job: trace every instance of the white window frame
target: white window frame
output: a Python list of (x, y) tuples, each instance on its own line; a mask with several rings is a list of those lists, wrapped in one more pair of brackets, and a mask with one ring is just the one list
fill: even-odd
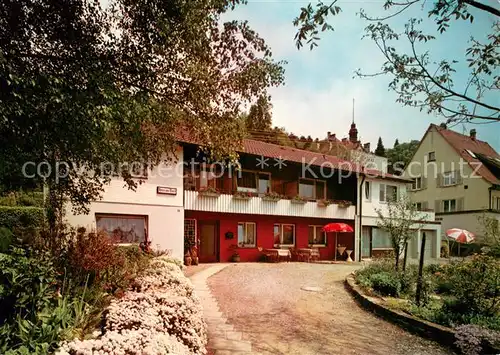
[[(278, 225), (279, 226), (280, 234), (280, 241), (279, 245), (281, 246), (288, 247), (292, 247), (296, 245), (296, 228), (295, 224), (283, 223), (274, 223), (273, 226), (273, 239), (274, 237), (274, 227)], [(285, 226), (292, 226), (293, 228), (293, 244), (283, 244), (283, 227)], [(276, 246), (276, 244), (274, 244), (274, 239), (273, 242), (274, 246)]]
[(452, 186), (457, 185), (458, 181), (456, 174), (458, 172), (454, 171), (450, 171), (442, 174), (442, 185), (446, 187), (448, 186)]
[[(326, 198), (327, 192), (327, 187), (326, 180), (317, 179), (305, 178), (300, 178), (299, 177), (297, 189), (298, 187), (298, 195), (300, 195), (300, 187), (301, 181), (309, 181), (313, 182), (313, 195), (312, 199), (317, 200)], [(323, 189), (323, 196), (319, 197), (315, 195), (317, 190), (316, 186), (318, 183), (322, 183), (324, 188)], [(309, 198), (308, 196), (300, 196), (302, 197)]]
[[(396, 185), (384, 184), (380, 184), (379, 189), (379, 202), (383, 203), (387, 203), (388, 202), (387, 195), (388, 197), (388, 193), (387, 189), (390, 185), (390, 187), (395, 187), (396, 189), (396, 199), (398, 198), (399, 192), (399, 187)], [(380, 198), (380, 194), (382, 188), (383, 190), (383, 199)]]
[(240, 244), (239, 238), (239, 234), (237, 237), (238, 243), (238, 247), (243, 248), (255, 248), (257, 244), (257, 234), (256, 223), (254, 222), (238, 222), (238, 233), (239, 231), (239, 226), (242, 225), (244, 226), (244, 230), (245, 236), (245, 238), (248, 232), (248, 225), (253, 225), (254, 227), (254, 234), (255, 232), (254, 239), (254, 243), (252, 244), (246, 244), (242, 243)]
[[(113, 218), (120, 219), (134, 219), (143, 220), (145, 229), (144, 234), (144, 242), (150, 241), (149, 236), (149, 219), (147, 215), (129, 214), (124, 214), (102, 213), (95, 213), (95, 220), (96, 230), (99, 230), (98, 223), (99, 223), (99, 219), (103, 218), (107, 218), (109, 219)], [(117, 242), (115, 243), (124, 246), (133, 245), (137, 245), (143, 242), (139, 241), (137, 242)]]
[(366, 201), (371, 201), (372, 189), (371, 190), (372, 185), (370, 181), (365, 181), (364, 197)]
[(309, 244), (309, 233), (308, 236), (308, 245), (312, 245), (314, 247), (325, 247), (326, 245), (326, 239), (327, 237), (325, 232), (321, 231), (321, 228), (324, 226), (318, 225), (309, 225), (308, 228), (308, 234), (309, 232), (309, 228), (312, 227), (314, 228), (314, 240), (315, 238), (316, 240), (318, 228), (319, 230), (319, 232), (323, 234), (324, 239), (324, 243), (314, 244)]
[(256, 188), (250, 188), (246, 187), (238, 186), (238, 178), (237, 176), (235, 180), (236, 182), (236, 190), (242, 192), (248, 192), (259, 193), (259, 187), (260, 175), (267, 175), (268, 177), (268, 181), (269, 181), (268, 185), (269, 193), (271, 190), (271, 173), (267, 172), (262, 172), (251, 170), (242, 169), (241, 172), (248, 173), (250, 173), (254, 175), (256, 185)]
[[(449, 199), (447, 200), (443, 200), (443, 212), (456, 212), (457, 210), (457, 200), (455, 199)], [(454, 202), (454, 207), (455, 208), (451, 209), (452, 205), (452, 202)], [(448, 204), (448, 209), (447, 207)]]
[(422, 177), (416, 177), (412, 183), (412, 191), (422, 190)]

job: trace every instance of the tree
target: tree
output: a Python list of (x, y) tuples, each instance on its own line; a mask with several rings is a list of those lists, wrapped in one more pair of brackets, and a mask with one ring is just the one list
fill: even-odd
[[(222, 0), (165, 1), (157, 0), (111, 0), (105, 8), (95, 0), (53, 1), (27, 0), (23, 1), (3, 1), (0, 5), (0, 158), (4, 167), (0, 180), (12, 180), (8, 173), (19, 174), (25, 162), (48, 162), (41, 170), (50, 189), (50, 201), (55, 210), (62, 211), (62, 201), (69, 199), (77, 212), (88, 212), (87, 203), (98, 198), (110, 176), (104, 172), (103, 163), (113, 164), (138, 162), (148, 166), (157, 165), (162, 159), (173, 160), (176, 147), (176, 135), (182, 128), (189, 131), (191, 136), (203, 143), (212, 156), (233, 156), (241, 143), (242, 134), (239, 108), (242, 102), (250, 102), (266, 94), (266, 87), (283, 83), (282, 65), (273, 61), (269, 47), (245, 22), (231, 21), (221, 25), (220, 16), (235, 7), (240, 1)], [(132, 190), (137, 184), (129, 169), (116, 169)], [(60, 162), (71, 164), (63, 167), (63, 180), (53, 172)]]
[[(355, 74), (360, 77), (371, 77), (379, 75), (389, 75), (392, 79), (388, 87), (397, 94), (397, 102), (407, 106), (411, 106), (430, 113), (441, 115), (448, 122), (470, 122), (478, 119), (491, 120), (486, 122), (500, 121), (500, 107), (496, 93), (500, 86), (500, 77), (498, 69), (500, 61), (497, 50), (500, 40), (500, 10), (489, 0), (436, 0), (429, 2), (422, 0), (406, 0), (400, 1), (386, 0), (382, 9), (388, 14), (380, 17), (372, 17), (362, 8), (358, 15), (368, 23), (365, 29), (365, 36), (373, 40), (381, 52), (385, 60), (379, 72), (366, 74), (359, 70)], [(452, 60), (433, 58), (429, 52), (422, 49), (428, 41), (437, 41), (442, 33), (448, 30), (454, 21), (470, 21), (471, 27), (475, 16), (489, 16), (492, 20), (491, 32), (483, 39), (466, 36), (456, 36), (455, 40), (468, 47), (462, 58), (456, 58)], [(314, 9), (311, 4), (302, 8), (300, 14), (294, 21), (294, 25), (299, 27), (295, 37), (297, 47), (301, 48), (305, 41), (313, 50), (319, 40), (319, 31), (333, 30), (333, 26), (327, 22), (329, 16), (338, 16), (342, 9), (337, 5), (338, 0), (327, 3), (319, 1)], [(419, 9), (436, 22), (437, 29), (429, 35), (419, 28), (422, 24), (422, 20), (410, 16), (410, 9)], [(407, 21), (403, 31), (399, 33), (390, 26), (391, 19), (406, 16)], [(404, 40), (408, 46), (398, 46), (399, 40)], [(409, 48), (406, 52), (401, 52), (400, 47)]]
[(478, 221), (482, 227), (481, 232), (482, 236), (481, 241), (485, 246), (484, 251), (496, 257), (500, 257), (500, 221), (494, 217), (488, 216), (487, 214), (483, 214), (478, 217)]
[(411, 140), (413, 141), (401, 143), (397, 145), (392, 149), (388, 149), (386, 152), (386, 157), (388, 158), (389, 168), (389, 172), (394, 174), (399, 175), (403, 172), (405, 168), (410, 161), (417, 149), (420, 142), (417, 140)]
[(395, 148), (399, 145), (399, 141), (397, 138), (394, 143), (393, 149), (394, 148)]
[(246, 126), (249, 131), (264, 131), (266, 132), (271, 131), (272, 127), (272, 105), (270, 102), (270, 98), (265, 96), (260, 96), (255, 104), (251, 106), (248, 114), (246, 118)]
[[(387, 196), (388, 202), (385, 209), (375, 209), (378, 216), (377, 226), (384, 230), (389, 234), (395, 257), (395, 270), (399, 272), (399, 260), (404, 250), (407, 249), (408, 242), (413, 236), (413, 232), (421, 229), (426, 216), (417, 210), (416, 206), (412, 203), (409, 197), (405, 195), (398, 198), (395, 196)], [(406, 265), (406, 259), (403, 264)]]
[(381, 137), (379, 137), (377, 144), (377, 146), (374, 153), (376, 153), (374, 154), (381, 157), (385, 157), (386, 155), (385, 150)]

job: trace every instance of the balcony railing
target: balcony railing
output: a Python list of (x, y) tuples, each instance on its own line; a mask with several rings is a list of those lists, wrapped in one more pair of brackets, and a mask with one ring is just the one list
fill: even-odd
[(316, 201), (304, 201), (287, 198), (273, 199), (262, 196), (241, 196), (224, 193), (216, 193), (193, 191), (184, 191), (184, 204), (186, 210), (190, 210), (225, 213), (252, 214), (322, 218), (329, 218), (353, 220), (355, 216), (355, 205), (347, 206), (342, 203), (332, 203), (327, 205), (319, 203)]

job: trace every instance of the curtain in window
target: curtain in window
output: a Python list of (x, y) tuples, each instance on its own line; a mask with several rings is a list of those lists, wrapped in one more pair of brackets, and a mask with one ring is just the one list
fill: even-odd
[(375, 248), (392, 248), (392, 245), (390, 236), (388, 232), (382, 229), (378, 228), (373, 228), (372, 233), (373, 233), (372, 242), (372, 247)]
[(121, 217), (103, 217), (97, 216), (97, 229), (104, 232), (114, 239), (122, 243), (139, 243), (145, 241), (146, 231), (145, 220), (144, 218), (120, 216)]
[(301, 180), (299, 183), (299, 194), (300, 196), (313, 199), (314, 197), (315, 188), (314, 183), (313, 181)]

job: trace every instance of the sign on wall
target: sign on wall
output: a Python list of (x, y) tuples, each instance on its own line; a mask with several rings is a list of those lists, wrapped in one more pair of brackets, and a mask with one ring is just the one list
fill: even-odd
[(169, 187), (167, 187), (157, 186), (157, 194), (174, 195), (178, 194), (177, 193), (177, 188)]

